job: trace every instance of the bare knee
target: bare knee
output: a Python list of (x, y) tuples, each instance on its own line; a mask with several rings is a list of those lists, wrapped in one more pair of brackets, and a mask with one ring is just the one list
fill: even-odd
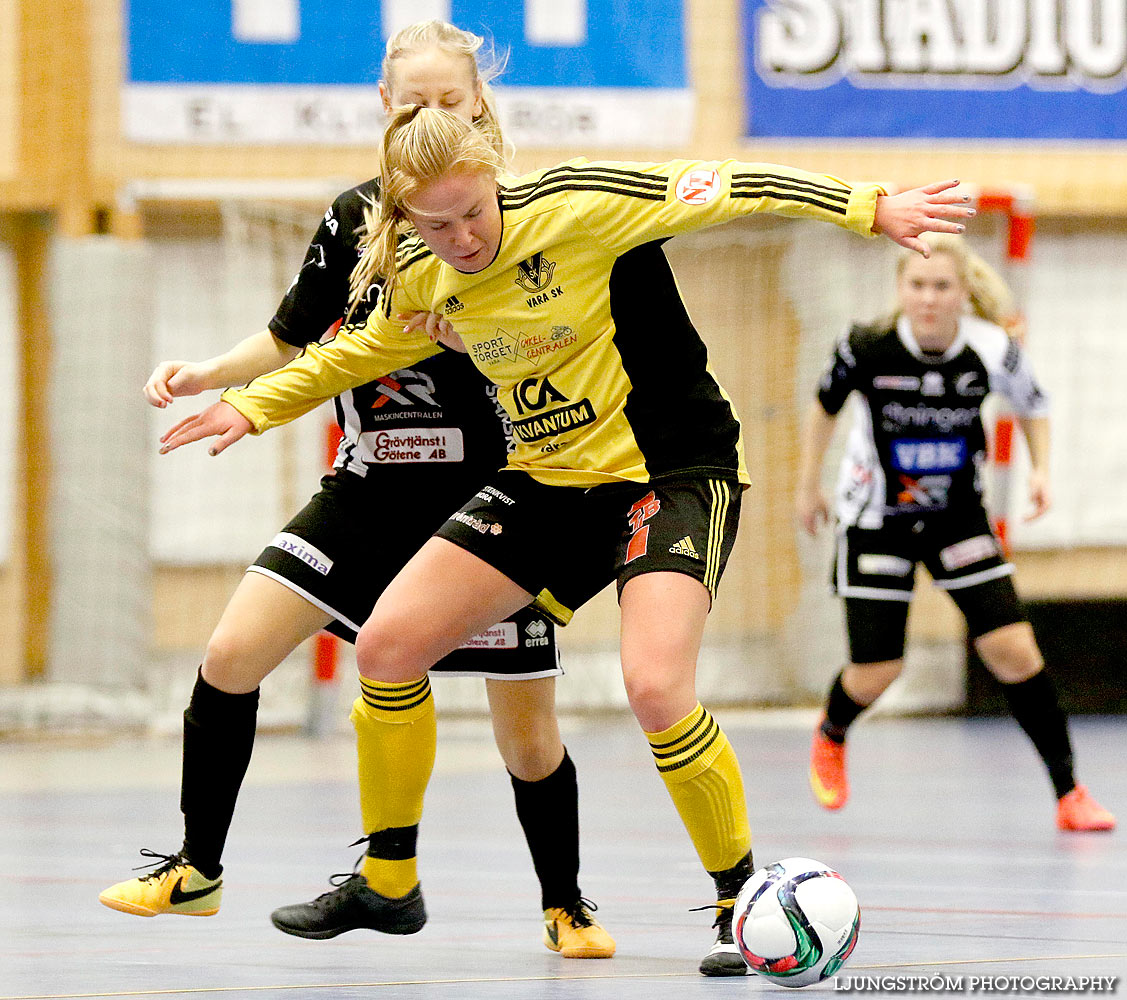
[(505, 730), (494, 721), (494, 733), (497, 746), (508, 771), (522, 781), (539, 781), (555, 772), (563, 759), (564, 749), (558, 733), (553, 734), (524, 730)]
[(236, 629), (224, 628), (222, 622), (212, 634), (207, 645), (201, 670), (204, 680), (212, 686), (227, 693), (246, 693), (255, 690), (277, 664), (264, 661), (258, 655), (245, 634)]
[(635, 716), (645, 732), (658, 732), (668, 728), (687, 716), (697, 704), (693, 667), (678, 669), (670, 665), (650, 664), (645, 668), (631, 669), (624, 661), (623, 674), (627, 698)]
[(903, 666), (903, 659), (861, 664), (850, 664), (842, 671), (842, 686), (849, 697), (858, 704), (866, 706), (875, 702), (900, 674)]
[(555, 677), (520, 681), (503, 681), (490, 679), (486, 681), (496, 744), (508, 770), (520, 780), (537, 782), (555, 772), (563, 759), (564, 752), (555, 709)]
[(1031, 626), (1026, 621), (998, 628), (975, 639), (975, 649), (991, 673), (1002, 683), (1017, 683), (1029, 679), (1043, 668), (1043, 660), (1035, 641)]
[(409, 632), (400, 631), (393, 626), (369, 619), (358, 633), (356, 644), (356, 655), (358, 671), (362, 676), (373, 680), (391, 683), (411, 681), (422, 677), (433, 663), (427, 662), (411, 639)]

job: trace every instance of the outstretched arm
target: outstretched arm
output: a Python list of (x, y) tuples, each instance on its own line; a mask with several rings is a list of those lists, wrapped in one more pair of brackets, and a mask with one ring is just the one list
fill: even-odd
[(796, 514), (801, 526), (809, 535), (814, 536), (821, 524), (828, 522), (830, 513), (828, 504), (821, 487), (821, 471), (824, 457), (836, 425), (836, 415), (828, 414), (819, 401), (810, 403), (805, 417), (800, 438), (800, 450), (796, 499)]
[(164, 361), (157, 365), (143, 389), (146, 400), (155, 407), (164, 408), (176, 397), (195, 395), (204, 391), (245, 384), (258, 376), (282, 367), (298, 355), (301, 349), (281, 340), (268, 330), (263, 330), (246, 338), (225, 353), (202, 362)]
[(927, 259), (931, 251), (919, 237), (924, 232), (962, 233), (966, 226), (957, 220), (972, 218), (977, 212), (969, 205), (970, 197), (955, 190), (959, 184), (959, 180), (950, 180), (907, 190), (894, 195), (877, 195), (872, 233), (886, 236), (905, 248), (916, 251)]

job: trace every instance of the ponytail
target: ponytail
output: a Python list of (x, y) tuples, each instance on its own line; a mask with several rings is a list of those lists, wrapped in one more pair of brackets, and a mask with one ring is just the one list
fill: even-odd
[(406, 215), (411, 208), (411, 200), (423, 186), (448, 174), (485, 172), (495, 177), (505, 169), (503, 159), (486, 136), (477, 128), (446, 111), (411, 106), (393, 110), (381, 144), (380, 157), (381, 174), (379, 198), (374, 208), (365, 208), (366, 246), (350, 277), (350, 316), (359, 299), (371, 283), (383, 276), (386, 296), (394, 286), (396, 271), (396, 255), (401, 235), (411, 227)]

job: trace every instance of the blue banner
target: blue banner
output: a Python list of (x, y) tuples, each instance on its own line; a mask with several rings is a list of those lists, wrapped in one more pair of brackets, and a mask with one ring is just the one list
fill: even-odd
[(1124, 0), (741, 0), (746, 72), (746, 133), (748, 137), (1090, 140), (1127, 140), (1127, 5)]
[(587, 140), (612, 143), (677, 143), (689, 132), (691, 113), (682, 0), (452, 0), (440, 4), (366, 0), (130, 0), (126, 6), (125, 121), (128, 136), (143, 141), (368, 141), (382, 130), (382, 110), (375, 94), (386, 37), (407, 17), (439, 16), (486, 38), (506, 64), (497, 86), (503, 119), (507, 92), (518, 106), (513, 128), (525, 128), (524, 142)]

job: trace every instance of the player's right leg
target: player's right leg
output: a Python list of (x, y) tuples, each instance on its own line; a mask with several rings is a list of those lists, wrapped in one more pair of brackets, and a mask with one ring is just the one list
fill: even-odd
[[(562, 742), (555, 710), (555, 676), (516, 680), (488, 678), (486, 684), (496, 742), (511, 778), (518, 816), (541, 888), (541, 906), (544, 916), (544, 946), (566, 958), (611, 958), (616, 950), (615, 941), (591, 913), (597, 907), (582, 895), (578, 885), (579, 855), (578, 785), (575, 767)], [(540, 619), (538, 615), (515, 618), (515, 622)], [(501, 652), (512, 656), (512, 649)]]
[(843, 598), (850, 663), (835, 676), (811, 743), (809, 781), (814, 799), (824, 808), (835, 811), (845, 805), (849, 796), (845, 743), (847, 731), (860, 714), (877, 700), (902, 670), (908, 612), (914, 583), (915, 561), (910, 535), (906, 540), (900, 528), (864, 529), (849, 526), (838, 534), (831, 577), (834, 592)]
[(101, 893), (98, 899), (108, 907), (144, 917), (164, 913), (207, 916), (218, 911), (222, 893), (221, 856), (243, 778), (249, 764), (255, 733), (259, 683), (297, 646), (328, 623), (330, 616), (288, 587), (267, 576), (248, 571), (234, 592), (211, 638), (184, 719), (181, 807), (186, 822), (182, 849), (171, 856), (145, 850), (141, 853), (160, 862), (152, 872), (113, 885)]
[(368, 846), (353, 876), (339, 888), (311, 902), (278, 908), (271, 916), (277, 929), (306, 938), (327, 938), (361, 927), (389, 933), (414, 933), (427, 921), (417, 873), (416, 843), (425, 792), (433, 767), (436, 745), (435, 711), (427, 673), (432, 664), (497, 622), (506, 619), (529, 603), (531, 595), (483, 560), (443, 538), (432, 537), (389, 584), (357, 636), (356, 648), (361, 690), (351, 714), (357, 737), (361, 813)]

